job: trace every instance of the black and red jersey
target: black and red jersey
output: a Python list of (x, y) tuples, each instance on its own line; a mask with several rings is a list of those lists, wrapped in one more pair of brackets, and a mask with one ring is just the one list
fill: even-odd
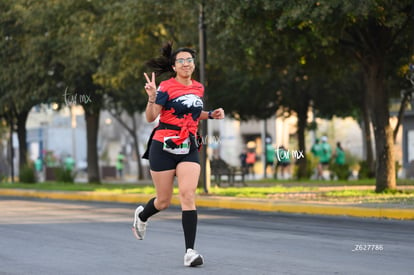
[(201, 113), (203, 109), (203, 104), (204, 86), (200, 83), (192, 79), (192, 84), (187, 86), (179, 82), (174, 78), (168, 79), (170, 80), (162, 81), (157, 91), (156, 101), (155, 103), (163, 106), (160, 115), (160, 122), (177, 126), (181, 128), (181, 131), (167, 129), (157, 130), (154, 134), (153, 139), (164, 143), (164, 137), (175, 136), (181, 137), (173, 141), (178, 145), (181, 144), (189, 135), (190, 133), (194, 135), (196, 134)]

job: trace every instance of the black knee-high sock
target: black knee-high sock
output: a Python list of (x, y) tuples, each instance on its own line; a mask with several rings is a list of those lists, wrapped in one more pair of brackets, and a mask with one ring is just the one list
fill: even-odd
[(193, 249), (195, 241), (197, 228), (197, 220), (198, 222), (197, 210), (190, 210), (186, 211), (182, 211), (182, 224), (184, 233), (186, 250), (189, 248)]
[(143, 210), (139, 215), (140, 220), (144, 222), (145, 222), (149, 219), (148, 218), (155, 214), (159, 212), (159, 210), (155, 208), (154, 202), (155, 200), (155, 198), (151, 198), (146, 205)]

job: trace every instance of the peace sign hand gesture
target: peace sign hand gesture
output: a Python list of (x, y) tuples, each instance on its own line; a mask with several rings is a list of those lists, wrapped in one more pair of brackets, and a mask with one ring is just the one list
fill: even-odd
[(146, 77), (147, 82), (145, 85), (145, 89), (148, 95), (150, 100), (153, 101), (155, 100), (156, 94), (156, 87), (155, 78), (155, 74), (156, 73), (152, 72), (151, 81), (150, 79), (147, 74), (148, 73), (144, 73), (145, 79)]

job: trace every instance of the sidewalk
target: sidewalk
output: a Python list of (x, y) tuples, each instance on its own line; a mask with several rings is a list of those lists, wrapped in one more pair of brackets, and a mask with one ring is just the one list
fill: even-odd
[[(370, 218), (383, 218), (407, 220), (414, 220), (414, 204), (388, 203), (359, 203), (331, 202), (316, 200), (300, 200), (299, 194), (289, 194), (284, 196), (277, 196), (267, 199), (254, 199), (204, 195), (197, 195), (197, 206), (202, 207), (271, 212), (296, 213), (300, 214), (323, 215), (348, 216)], [(136, 194), (117, 194), (109, 192), (90, 192), (80, 191), (76, 192), (25, 190), (20, 189), (0, 189), (0, 196), (41, 198), (80, 201), (91, 201), (114, 202), (140, 204), (146, 203), (154, 195)], [(172, 200), (172, 205), (180, 205), (178, 196), (174, 196)]]

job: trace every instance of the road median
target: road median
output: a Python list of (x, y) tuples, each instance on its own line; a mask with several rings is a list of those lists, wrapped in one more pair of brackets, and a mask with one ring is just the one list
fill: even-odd
[[(217, 208), (271, 212), (276, 212), (306, 214), (317, 215), (344, 216), (371, 218), (382, 218), (406, 220), (414, 220), (414, 208), (401, 208), (386, 204), (364, 205), (346, 204), (318, 202), (282, 201), (284, 200), (264, 199), (236, 198), (232, 197), (203, 195), (197, 195), (197, 205), (200, 207)], [(154, 195), (144, 194), (120, 194), (108, 192), (68, 191), (43, 191), (28, 189), (0, 189), (0, 196), (17, 197), (27, 197), (47, 199), (83, 201), (97, 201), (108, 202), (131, 203), (145, 203)], [(172, 205), (179, 205), (179, 199), (177, 195), (173, 195)]]

